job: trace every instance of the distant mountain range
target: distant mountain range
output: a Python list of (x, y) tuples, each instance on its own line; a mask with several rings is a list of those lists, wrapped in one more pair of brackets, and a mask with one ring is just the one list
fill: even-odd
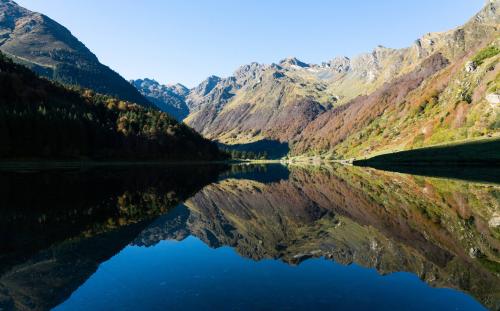
[(108, 67), (100, 63), (96, 56), (66, 28), (43, 14), (33, 12), (21, 7), (11, 0), (0, 0), (0, 51), (45, 77), (67, 84), (71, 84), (92, 89), (98, 92), (147, 106), (152, 106), (139, 92), (117, 73)]
[[(446, 32), (426, 34), (408, 48), (394, 49), (378, 46), (371, 52), (352, 58), (338, 57), (321, 64), (307, 64), (292, 56), (272, 65), (253, 63), (240, 67), (232, 76), (225, 78), (211, 76), (187, 93), (183, 88), (182, 95), (185, 105), (168, 99), (156, 105), (163, 106), (188, 107), (189, 113), (184, 121), (206, 137), (227, 144), (251, 144), (263, 140), (272, 140), (289, 144), (293, 155), (322, 155), (336, 158), (363, 157), (379, 153), (408, 149), (437, 144), (498, 135), (500, 126), (499, 113), (499, 86), (498, 66), (500, 47), (499, 43), (500, 1), (492, 0), (465, 25)], [(147, 96), (148, 92), (139, 87), (140, 91)]]

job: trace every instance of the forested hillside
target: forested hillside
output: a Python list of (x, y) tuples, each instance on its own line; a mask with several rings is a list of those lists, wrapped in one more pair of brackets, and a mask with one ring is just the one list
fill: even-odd
[(100, 159), (145, 159), (168, 160), (210, 160), (222, 157), (216, 145), (202, 137), (187, 126), (178, 122), (163, 112), (82, 89), (71, 90), (39, 77), (28, 69), (14, 63), (4, 55), (0, 53), (0, 158), (20, 159), (24, 158), (79, 159), (83, 158)]

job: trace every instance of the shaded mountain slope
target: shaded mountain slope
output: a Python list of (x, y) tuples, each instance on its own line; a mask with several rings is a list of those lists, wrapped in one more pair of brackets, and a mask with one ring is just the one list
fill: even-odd
[(43, 14), (33, 12), (21, 7), (11, 0), (0, 0), (0, 50), (17, 62), (22, 63), (41, 75), (66, 84), (77, 85), (95, 90), (97, 92), (113, 96), (147, 106), (151, 105), (139, 92), (117, 73), (99, 62), (97, 58), (85, 45), (72, 35), (68, 29)]
[(500, 163), (500, 139), (492, 139), (490, 140), (483, 140), (473, 141), (468, 143), (458, 144), (441, 145), (437, 146), (404, 151), (395, 153), (379, 155), (365, 160), (354, 161), (353, 164), (358, 165), (382, 165), (387, 164), (388, 166), (395, 165), (414, 165), (418, 164), (423, 165), (442, 164), (446, 163), (449, 164), (482, 165), (487, 164), (494, 167)]

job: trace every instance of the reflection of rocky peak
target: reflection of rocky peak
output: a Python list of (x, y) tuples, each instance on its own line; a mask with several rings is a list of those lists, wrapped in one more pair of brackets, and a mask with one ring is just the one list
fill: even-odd
[(17, 265), (10, 271), (0, 276), (0, 310), (50, 310), (64, 301), (93, 274), (97, 271), (100, 264), (108, 260), (122, 249), (142, 230), (147, 226), (146, 222), (121, 227), (109, 232), (93, 237), (69, 240), (41, 252), (26, 262)]
[(182, 240), (189, 236), (189, 232), (185, 226), (187, 219), (189, 216), (189, 210), (182, 205), (180, 205), (154, 221), (133, 240), (132, 244), (136, 245), (150, 247), (156, 245), (159, 241), (166, 240)]

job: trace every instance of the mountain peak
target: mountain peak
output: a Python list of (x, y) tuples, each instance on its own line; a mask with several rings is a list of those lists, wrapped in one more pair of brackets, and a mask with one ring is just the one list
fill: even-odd
[(211, 92), (210, 91), (216, 87), (218, 83), (222, 80), (219, 76), (211, 75), (202, 82), (192, 90), (192, 92), (201, 96), (204, 96)]
[(234, 72), (234, 76), (238, 83), (245, 83), (252, 79), (255, 79), (263, 70), (266, 66), (256, 62), (253, 62), (248, 64), (241, 66)]
[[(30, 17), (33, 19), (37, 17), (40, 18), (41, 14), (35, 13), (18, 5), (16, 2), (9, 0), (0, 0), (0, 33), (11, 32), (16, 28), (16, 21), (23, 18)], [(3, 44), (9, 37), (2, 38), (3, 36), (0, 39), (0, 44)]]
[(288, 65), (289, 66), (294, 66), (302, 68), (306, 68), (310, 67), (310, 65), (301, 61), (295, 57), (287, 57), (279, 62), (280, 65), (284, 66)]
[(148, 88), (153, 88), (160, 87), (160, 83), (153, 79), (147, 78), (142, 79), (130, 80), (129, 82), (137, 88), (139, 89)]
[(184, 85), (180, 83), (174, 83), (176, 84), (168, 85), (169, 86), (180, 89), (185, 89), (189, 90), (187, 89), (189, 88)]
[(221, 77), (214, 75), (209, 76), (206, 80), (206, 81), (212, 82), (213, 81), (217, 81), (217, 82), (221, 80)]
[(184, 85), (179, 83), (175, 83), (177, 84), (169, 85), (165, 86), (172, 91), (174, 93), (184, 98), (185, 97), (189, 94), (190, 90)]

